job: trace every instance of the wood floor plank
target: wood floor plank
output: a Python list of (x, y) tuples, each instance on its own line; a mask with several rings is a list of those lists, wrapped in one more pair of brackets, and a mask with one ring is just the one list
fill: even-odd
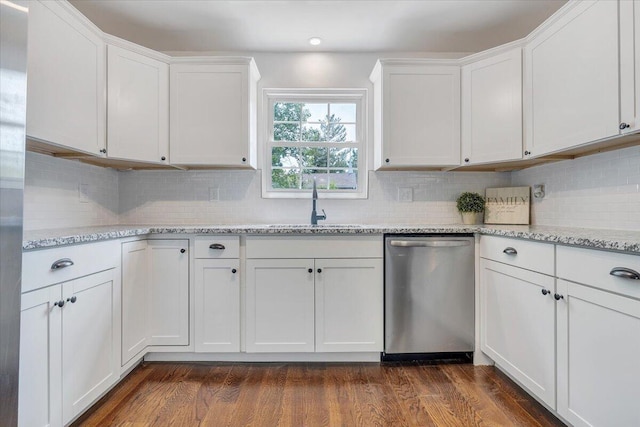
[(510, 425), (514, 425), (515, 421), (512, 415), (520, 415), (519, 407), (515, 406), (511, 408), (511, 417), (506, 416), (502, 409), (495, 403), (495, 397), (490, 394), (488, 390), (484, 388), (482, 383), (473, 381), (473, 378), (466, 374), (466, 366), (460, 365), (444, 365), (442, 370), (449, 379), (451, 383), (465, 400), (473, 409), (480, 419), (489, 419), (498, 426)]
[(126, 427), (177, 426), (314, 426), (465, 426), (559, 426), (563, 424), (503, 374), (492, 367), (475, 367), (471, 365), (437, 365), (354, 363), (217, 363), (203, 364), (149, 363), (136, 368), (125, 380), (100, 401), (92, 412), (76, 422), (73, 426), (119, 426)]
[(391, 383), (384, 374), (385, 370), (395, 371), (396, 367), (382, 365), (375, 363), (369, 363), (362, 366), (368, 377), (368, 382), (367, 391), (370, 401), (370, 412), (376, 416), (373, 418), (381, 423), (375, 425), (386, 426), (409, 427), (411, 424), (405, 414), (396, 398), (394, 390)]
[(435, 421), (437, 425), (455, 425), (472, 426), (481, 424), (481, 419), (475, 410), (451, 382), (440, 366), (426, 365), (428, 366), (422, 366), (420, 372), (423, 374), (425, 382), (429, 384), (436, 392), (421, 398), (424, 403), (429, 414)]

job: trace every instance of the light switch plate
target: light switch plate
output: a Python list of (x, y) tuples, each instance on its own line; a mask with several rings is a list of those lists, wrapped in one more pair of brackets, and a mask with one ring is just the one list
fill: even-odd
[(398, 201), (401, 202), (412, 202), (413, 200), (413, 188), (409, 187), (402, 187), (398, 188)]

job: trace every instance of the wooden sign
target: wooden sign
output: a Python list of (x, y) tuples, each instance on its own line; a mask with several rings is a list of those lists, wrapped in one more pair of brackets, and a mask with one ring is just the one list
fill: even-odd
[(530, 187), (526, 187), (487, 188), (485, 195), (486, 202), (484, 220), (486, 224), (530, 224)]

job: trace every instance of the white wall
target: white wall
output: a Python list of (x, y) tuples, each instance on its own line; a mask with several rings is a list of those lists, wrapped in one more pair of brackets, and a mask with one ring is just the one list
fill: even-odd
[[(77, 161), (59, 159), (44, 155), (27, 152), (25, 166), (24, 223), (25, 230), (117, 224), (119, 220), (119, 212), (118, 174), (115, 170), (83, 164)], [(86, 201), (79, 200), (79, 184), (88, 184)]]
[(542, 225), (632, 230), (640, 230), (640, 146), (534, 167), (512, 173), (511, 185), (524, 185), (545, 184), (546, 197), (540, 200), (533, 199), (532, 210), (532, 223)]

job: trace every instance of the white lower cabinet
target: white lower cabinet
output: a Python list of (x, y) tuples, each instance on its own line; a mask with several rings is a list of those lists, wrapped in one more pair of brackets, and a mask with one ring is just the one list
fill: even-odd
[(55, 285), (22, 294), (21, 309), (21, 322), (19, 393), (19, 426), (26, 427), (62, 426), (62, 400), (60, 392), (62, 381), (61, 375), (62, 339), (62, 310), (56, 305), (61, 299), (61, 285)]
[(640, 354), (640, 300), (625, 297), (563, 280), (558, 280), (558, 294), (564, 296), (558, 305), (558, 413), (574, 426), (609, 426), (630, 427), (640, 425), (640, 408), (638, 404), (640, 377), (640, 364), (637, 359)]
[[(529, 242), (523, 247), (520, 240), (482, 236), (480, 296), (481, 306), (481, 348), (495, 363), (572, 426), (613, 426), (628, 427), (640, 425), (640, 412), (638, 386), (640, 382), (640, 366), (637, 356), (640, 350), (640, 256), (599, 250)], [(555, 273), (553, 277), (508, 264), (514, 263), (538, 270), (545, 266)], [(512, 259), (502, 258), (498, 249), (506, 244), (511, 249)], [(555, 262), (549, 265), (548, 252), (553, 250)], [(486, 258), (500, 258), (500, 262)]]
[(62, 288), (62, 297), (66, 302), (63, 308), (62, 321), (62, 372), (63, 420), (65, 424), (79, 414), (119, 379), (119, 347), (116, 342), (120, 335), (116, 334), (119, 322), (116, 316), (115, 306), (120, 302), (115, 300), (116, 291), (113, 274), (113, 269), (64, 284)]
[(551, 408), (555, 408), (555, 301), (553, 297), (556, 278), (483, 258), (481, 262), (481, 349), (500, 366)]
[(185, 239), (159, 239), (157, 240), (141, 240), (122, 243), (122, 343), (121, 366), (126, 367), (136, 356), (140, 358), (150, 346), (185, 346), (189, 344), (189, 241)]
[(149, 299), (150, 345), (189, 345), (189, 240), (148, 240), (150, 269)]
[(247, 263), (246, 302), (246, 346), (247, 352), (313, 352), (315, 347), (314, 338), (314, 259), (248, 259)]
[(379, 352), (383, 350), (383, 245), (381, 236), (303, 236), (275, 237), (247, 237), (246, 288), (246, 352)]
[(558, 332), (558, 363), (557, 376), (558, 398), (558, 413), (574, 426), (618, 426), (623, 427), (640, 425), (640, 413), (638, 384), (640, 384), (640, 365), (637, 358), (640, 353), (640, 256), (629, 254), (562, 246), (557, 246), (557, 292), (560, 299), (557, 304)]
[(122, 353), (121, 364), (124, 365), (147, 348), (150, 342), (148, 301), (149, 289), (149, 278), (148, 247), (146, 240), (122, 243)]
[(316, 259), (315, 264), (316, 271), (315, 280), (315, 350), (319, 352), (381, 351), (382, 346), (381, 337), (383, 333), (383, 259)]
[(115, 268), (84, 277), (23, 294), (22, 307), (19, 419), (20, 426), (60, 426), (70, 422), (114, 384), (119, 378), (119, 355), (120, 351), (119, 322), (119, 284), (115, 278)]
[(240, 352), (240, 300), (239, 259), (195, 259), (195, 352)]

